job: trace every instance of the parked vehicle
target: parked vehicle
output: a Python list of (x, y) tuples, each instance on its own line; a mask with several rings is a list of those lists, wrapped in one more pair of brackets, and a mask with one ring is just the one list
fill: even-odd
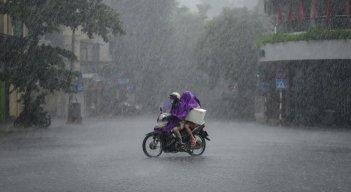
[(50, 126), (51, 124), (51, 117), (48, 113), (44, 111), (39, 107), (41, 109), (34, 110), (28, 113), (24, 112), (24, 111), (20, 113), (19, 117), (14, 121), (14, 127), (33, 127), (31, 126), (42, 128), (46, 128)]
[(117, 105), (115, 105), (114, 114), (115, 115), (137, 115), (141, 113), (142, 107), (141, 105), (136, 105), (126, 102), (120, 102), (122, 103), (117, 103)]

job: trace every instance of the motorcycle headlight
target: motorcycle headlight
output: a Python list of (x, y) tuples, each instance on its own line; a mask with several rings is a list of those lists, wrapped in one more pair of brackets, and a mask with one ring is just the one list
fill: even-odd
[(166, 126), (167, 122), (158, 122), (157, 125), (158, 127), (162, 127)]

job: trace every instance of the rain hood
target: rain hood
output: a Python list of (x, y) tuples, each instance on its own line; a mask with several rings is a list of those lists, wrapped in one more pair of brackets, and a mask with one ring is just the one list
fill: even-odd
[(171, 110), (171, 114), (173, 117), (168, 123), (165, 128), (164, 131), (166, 132), (170, 132), (180, 121), (185, 119), (185, 118), (191, 110), (197, 107), (200, 107), (200, 103), (198, 99), (189, 91), (187, 91), (183, 93), (178, 103), (177, 103), (175, 108)]

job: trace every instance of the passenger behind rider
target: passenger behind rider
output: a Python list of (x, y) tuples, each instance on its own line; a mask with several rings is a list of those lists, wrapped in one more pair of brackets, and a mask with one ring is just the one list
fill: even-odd
[[(200, 102), (197, 97), (192, 94), (191, 92), (187, 91), (182, 94), (181, 100), (186, 100), (187, 104), (188, 102), (189, 104), (192, 109), (195, 108), (201, 108), (201, 106)], [(185, 120), (184, 127), (186, 131), (190, 137), (191, 141), (191, 146), (195, 146), (196, 144), (196, 140), (192, 133), (192, 131), (196, 126), (196, 124), (192, 122), (188, 121)]]

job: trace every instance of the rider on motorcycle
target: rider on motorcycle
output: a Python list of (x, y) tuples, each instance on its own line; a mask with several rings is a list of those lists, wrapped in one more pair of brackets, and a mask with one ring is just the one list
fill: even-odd
[(172, 130), (177, 136), (179, 140), (179, 144), (183, 146), (182, 138), (180, 132), (184, 127), (186, 131), (189, 135), (191, 139), (191, 145), (194, 146), (196, 145), (196, 140), (193, 135), (191, 130), (192, 124), (193, 123), (185, 121), (185, 118), (190, 111), (194, 108), (196, 108), (200, 107), (200, 102), (191, 92), (187, 91), (183, 93), (181, 97), (179, 93), (175, 92), (173, 92), (170, 96), (171, 101), (172, 99), (172, 106), (170, 114), (171, 113), (172, 117), (166, 126), (166, 127), (165, 131)]
[[(182, 128), (182, 126), (177, 117), (172, 115), (171, 117), (170, 115), (171, 120), (170, 118), (168, 125), (167, 123), (166, 127), (172, 128), (172, 133), (173, 131), (176, 135), (178, 139), (179, 144), (181, 145), (185, 144), (182, 142), (182, 138), (180, 132), (180, 131)], [(171, 108), (170, 113), (173, 114), (178, 110), (180, 98), (180, 94), (177, 92), (172, 92), (169, 97), (171, 101)]]

